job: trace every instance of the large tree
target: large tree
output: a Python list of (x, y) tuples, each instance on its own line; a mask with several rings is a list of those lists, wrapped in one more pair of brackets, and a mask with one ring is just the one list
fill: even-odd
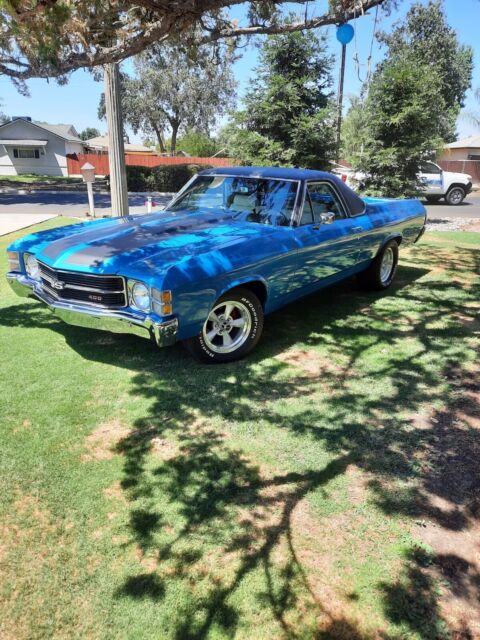
[[(372, 82), (368, 97), (362, 105), (362, 116), (366, 126), (363, 131), (363, 147), (353, 153), (352, 160), (355, 167), (365, 174), (364, 185), (367, 194), (392, 197), (411, 196), (418, 194), (418, 172), (419, 162), (430, 154), (443, 143), (438, 136), (437, 120), (445, 113), (445, 103), (439, 91), (441, 83), (438, 74), (425, 67), (403, 60), (397, 60), (384, 66), (381, 72), (376, 74)], [(437, 97), (432, 103), (432, 93)]]
[(472, 49), (460, 43), (454, 30), (447, 24), (441, 0), (430, 0), (426, 5), (418, 3), (412, 5), (403, 21), (396, 25), (391, 34), (380, 33), (379, 40), (387, 46), (386, 56), (375, 71), (371, 85), (364, 87), (361, 98), (353, 101), (345, 122), (342, 138), (343, 156), (355, 167), (368, 175), (367, 183), (371, 192), (393, 195), (410, 195), (416, 193), (419, 187), (417, 175), (419, 162), (455, 137), (456, 120), (471, 82), (472, 70)]
[[(82, 67), (91, 67), (119, 61), (139, 53), (149, 46), (168, 41), (193, 45), (243, 36), (301, 30), (342, 23), (355, 18), (378, 5), (389, 6), (399, 0), (328, 0), (323, 13), (315, 14), (315, 4), (302, 0), (294, 0), (295, 4), (305, 7), (303, 18), (286, 25), (281, 11), (287, 0), (118, 0), (112, 3), (101, 0), (77, 0), (73, 3), (62, 0), (2, 0), (0, 12), (0, 74), (21, 82), (32, 77), (58, 77), (63, 80), (70, 72)], [(239, 5), (245, 6), (245, 22), (241, 23), (230, 16), (228, 9)]]
[[(196, 49), (194, 60), (182, 46), (155, 45), (134, 58), (135, 77), (130, 77), (124, 72), (121, 78), (123, 115), (125, 123), (130, 125), (136, 134), (139, 130), (147, 137), (155, 136), (161, 151), (175, 153), (179, 134), (193, 128), (207, 134), (215, 124), (217, 117), (223, 115), (231, 107), (235, 91), (235, 84), (231, 68), (232, 54), (226, 46), (218, 46), (215, 51), (204, 46)], [(102, 118), (105, 114), (104, 99), (100, 101), (99, 114)]]
[(222, 134), (231, 154), (248, 164), (279, 164), (321, 168), (326, 166), (334, 151), (334, 118), (331, 89), (332, 80), (330, 72), (333, 60), (327, 51), (325, 38), (312, 32), (294, 32), (268, 37), (261, 46), (259, 67), (255, 70), (255, 77), (244, 99), (244, 110), (238, 112)]
[[(428, 4), (415, 3), (409, 10), (404, 20), (396, 24), (391, 33), (379, 33), (379, 41), (389, 48), (385, 62), (410, 61), (411, 63), (436, 72), (439, 80), (438, 92), (442, 95), (446, 110), (444, 117), (439, 120), (438, 134), (447, 142), (455, 140), (456, 121), (461, 108), (464, 104), (466, 93), (471, 85), (473, 66), (473, 48), (460, 43), (456, 32), (447, 22), (442, 0), (429, 0)], [(436, 98), (432, 92), (432, 99)]]

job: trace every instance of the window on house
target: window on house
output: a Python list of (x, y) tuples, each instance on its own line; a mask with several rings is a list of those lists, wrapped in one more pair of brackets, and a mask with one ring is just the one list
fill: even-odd
[(39, 159), (40, 153), (39, 149), (19, 148), (14, 148), (13, 151), (14, 158), (27, 159)]

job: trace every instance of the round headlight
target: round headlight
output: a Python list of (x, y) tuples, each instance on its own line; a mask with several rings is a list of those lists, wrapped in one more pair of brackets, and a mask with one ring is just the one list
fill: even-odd
[(28, 275), (33, 279), (39, 280), (40, 276), (39, 267), (37, 259), (31, 254), (25, 255), (25, 268)]
[(131, 296), (134, 306), (143, 311), (149, 310), (150, 306), (150, 296), (148, 288), (142, 283), (135, 283), (132, 288), (131, 292)]

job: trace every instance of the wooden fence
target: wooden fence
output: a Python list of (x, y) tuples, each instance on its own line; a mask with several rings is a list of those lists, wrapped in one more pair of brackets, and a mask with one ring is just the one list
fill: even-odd
[[(201, 165), (220, 166), (220, 167), (236, 165), (235, 160), (230, 158), (206, 157), (167, 157), (150, 154), (127, 154), (125, 156), (126, 165), (131, 165), (149, 167), (154, 167), (162, 165), (196, 164)], [(100, 176), (109, 175), (109, 165), (108, 154), (67, 154), (67, 163), (68, 175), (80, 175), (81, 171), (81, 166), (87, 162), (91, 164), (95, 167), (95, 174)]]
[(480, 184), (480, 161), (476, 160), (439, 160), (438, 165), (446, 171), (462, 173), (466, 173), (472, 176), (472, 180), (473, 184)]

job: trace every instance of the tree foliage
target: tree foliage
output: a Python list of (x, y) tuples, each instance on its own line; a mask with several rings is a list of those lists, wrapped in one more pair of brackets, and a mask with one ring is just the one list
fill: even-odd
[(383, 33), (379, 34), (379, 41), (388, 47), (387, 63), (406, 59), (429, 70), (438, 75), (439, 89), (445, 104), (446, 114), (439, 122), (439, 135), (447, 142), (455, 140), (455, 128), (458, 115), (464, 104), (466, 93), (471, 85), (473, 66), (473, 48), (460, 43), (456, 32), (447, 22), (443, 7), (443, 0), (429, 0), (427, 5), (417, 3), (412, 6), (403, 21), (397, 24), (390, 34)]
[[(306, 0), (293, 0), (296, 4), (306, 9), (302, 19), (286, 24), (282, 17), (281, 7), (287, 4), (286, 0), (118, 0), (112, 3), (101, 0), (78, 0), (74, 2), (62, 0), (2, 0), (0, 7), (0, 74), (11, 78), (18, 83), (32, 77), (58, 77), (62, 82), (70, 72), (78, 68), (92, 67), (122, 60), (136, 54), (153, 45), (167, 42), (194, 46), (223, 39), (267, 33), (279, 33), (336, 24), (349, 20), (378, 5), (389, 6), (397, 0), (329, 0), (326, 12), (317, 16)], [(247, 18), (246, 23), (240, 23), (229, 15), (228, 8), (243, 4)]]
[[(235, 93), (235, 84), (231, 68), (232, 54), (227, 47), (222, 46), (213, 51), (206, 47), (200, 47), (196, 50), (194, 62), (183, 46), (154, 45), (134, 59), (135, 76), (131, 77), (123, 72), (121, 76), (122, 106), (125, 123), (130, 125), (135, 133), (140, 131), (147, 137), (155, 136), (161, 151), (175, 153), (179, 133), (194, 129), (207, 135), (216, 122), (216, 118), (232, 107)], [(104, 118), (105, 112), (104, 99), (102, 95), (99, 108), (99, 116)], [(168, 150), (166, 135), (170, 136)]]
[(460, 44), (454, 30), (447, 24), (440, 0), (430, 0), (427, 5), (416, 3), (409, 10), (404, 21), (398, 24), (389, 35), (381, 33), (378, 39), (388, 47), (385, 58), (376, 68), (370, 87), (364, 87), (361, 98), (353, 101), (344, 124), (342, 139), (343, 156), (357, 169), (367, 174), (366, 184), (371, 193), (394, 196), (418, 194), (418, 166), (420, 161), (454, 138), (457, 117), (471, 82), (472, 68), (472, 50)]
[(100, 136), (100, 132), (97, 128), (93, 127), (86, 127), (79, 135), (80, 139), (84, 140), (84, 141)]
[(190, 156), (199, 157), (211, 157), (221, 149), (215, 140), (205, 133), (197, 130), (190, 130), (185, 133), (177, 143), (177, 150), (187, 152)]
[[(354, 166), (366, 175), (364, 183), (366, 192), (371, 195), (380, 195), (390, 197), (413, 196), (418, 193), (418, 172), (419, 162), (430, 155), (435, 148), (441, 146), (442, 142), (438, 135), (437, 121), (445, 111), (445, 103), (441, 96), (441, 83), (437, 74), (432, 74), (428, 68), (414, 64), (409, 61), (397, 60), (384, 66), (381, 73), (375, 75), (368, 96), (362, 107), (367, 125), (365, 131), (367, 140), (360, 153), (354, 153), (352, 158)], [(438, 97), (432, 105), (432, 94)]]
[(231, 154), (248, 164), (292, 165), (310, 167), (325, 167), (334, 152), (333, 115), (330, 86), (332, 82), (330, 71), (333, 60), (326, 52), (326, 43), (324, 38), (312, 32), (293, 32), (268, 37), (261, 46), (259, 67), (255, 71), (255, 77), (244, 99), (244, 109), (234, 115), (232, 120), (222, 133), (222, 139), (227, 145)]

